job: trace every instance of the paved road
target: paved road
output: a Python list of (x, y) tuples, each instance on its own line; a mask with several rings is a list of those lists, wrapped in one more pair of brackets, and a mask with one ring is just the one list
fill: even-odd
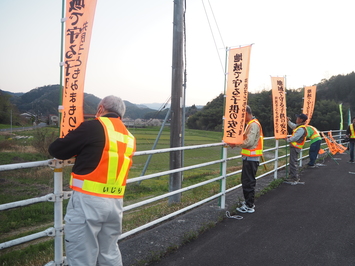
[(325, 166), (321, 166), (315, 169), (304, 169), (301, 175), (301, 181), (305, 181), (304, 185), (293, 185), (284, 184), (256, 200), (256, 212), (252, 214), (243, 214), (243, 220), (225, 219), (190, 243), (169, 254), (158, 262), (150, 264), (156, 266), (193, 266), (246, 265), (250, 266), (273, 265), (318, 265), (322, 266), (347, 265), (355, 265), (355, 175), (348, 172), (355, 172), (355, 164), (348, 164), (349, 154), (339, 154), (334, 157), (339, 160), (334, 161), (328, 157), (324, 162)]
[(44, 123), (40, 123), (40, 124), (36, 126), (20, 127), (6, 128), (0, 129), (0, 132), (10, 132), (8, 131), (13, 132), (18, 131), (33, 130), (37, 128), (47, 127), (46, 126), (48, 125)]

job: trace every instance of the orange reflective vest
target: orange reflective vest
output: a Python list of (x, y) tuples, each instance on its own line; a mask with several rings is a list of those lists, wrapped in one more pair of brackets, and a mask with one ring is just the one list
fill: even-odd
[(306, 141), (306, 137), (307, 133), (306, 127), (305, 125), (301, 125), (297, 127), (293, 132), (292, 136), (294, 136), (297, 130), (301, 129), (299, 128), (304, 128), (305, 132), (303, 136), (300, 141), (301, 142), (295, 142), (297, 141), (291, 142), (290, 141), (291, 146), (296, 147), (294, 148), (302, 149), (302, 148)]
[(100, 161), (96, 168), (90, 174), (80, 175), (73, 173), (71, 174), (70, 187), (74, 190), (87, 194), (103, 197), (116, 198), (122, 198), (124, 194), (125, 190), (127, 176), (132, 163), (132, 157), (135, 150), (135, 138), (126, 128), (121, 120), (116, 118), (100, 117), (98, 119), (102, 125), (105, 133), (105, 144)]
[(355, 135), (354, 126), (353, 124), (350, 124), (350, 133), (351, 131), (350, 137), (351, 139), (355, 139)]
[(254, 149), (250, 149), (244, 148), (241, 150), (241, 154), (246, 156), (253, 157), (262, 156), (263, 152), (263, 133), (262, 128), (258, 120), (257, 119), (253, 119), (249, 121), (246, 127), (245, 132), (247, 132), (248, 128), (251, 124), (251, 123), (255, 123), (259, 126), (260, 132), (260, 136), (257, 144), (255, 148)]
[(307, 134), (306, 138), (308, 138), (312, 141), (310, 141), (311, 144), (317, 141), (322, 139), (318, 130), (314, 127), (310, 125), (306, 125), (307, 133)]

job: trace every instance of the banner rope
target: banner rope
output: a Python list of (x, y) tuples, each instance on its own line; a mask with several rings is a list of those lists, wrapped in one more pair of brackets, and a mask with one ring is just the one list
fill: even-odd
[(226, 216), (227, 218), (231, 218), (234, 219), (239, 220), (243, 219), (243, 216), (237, 215), (230, 215), (230, 212), (228, 211), (226, 211)]

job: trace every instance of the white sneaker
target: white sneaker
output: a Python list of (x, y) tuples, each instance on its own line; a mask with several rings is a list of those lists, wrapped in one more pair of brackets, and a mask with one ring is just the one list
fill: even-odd
[(254, 207), (249, 207), (245, 205), (247, 204), (243, 203), (241, 207), (236, 208), (236, 210), (242, 213), (254, 213), (255, 211), (255, 205), (252, 206)]

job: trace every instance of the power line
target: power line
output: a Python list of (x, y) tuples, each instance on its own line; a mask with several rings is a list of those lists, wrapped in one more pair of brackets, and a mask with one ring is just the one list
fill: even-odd
[(221, 39), (223, 46), (224, 47), (226, 47), (223, 40), (219, 27), (217, 22), (212, 8), (209, 0), (208, 1), (214, 20), (219, 33), (219, 35)]
[[(221, 58), (219, 54), (218, 49), (216, 42), (209, 19), (205, 6), (203, 0), (202, 1), (202, 2), (206, 16), (210, 29), (212, 36), (215, 46), (218, 56), (222, 70), (224, 76), (225, 72)], [(218, 27), (218, 25), (215, 19), (215, 23), (217, 24), (217, 29)], [(212, 10), (211, 4), (210, 6), (211, 10)], [(222, 42), (224, 46), (223, 40), (222, 38)], [(213, 11), (212, 12), (213, 14)]]
[(166, 106), (169, 102), (171, 98), (171, 95), (162, 105), (154, 114), (152, 119), (153, 119), (157, 118), (160, 113), (166, 108)]

